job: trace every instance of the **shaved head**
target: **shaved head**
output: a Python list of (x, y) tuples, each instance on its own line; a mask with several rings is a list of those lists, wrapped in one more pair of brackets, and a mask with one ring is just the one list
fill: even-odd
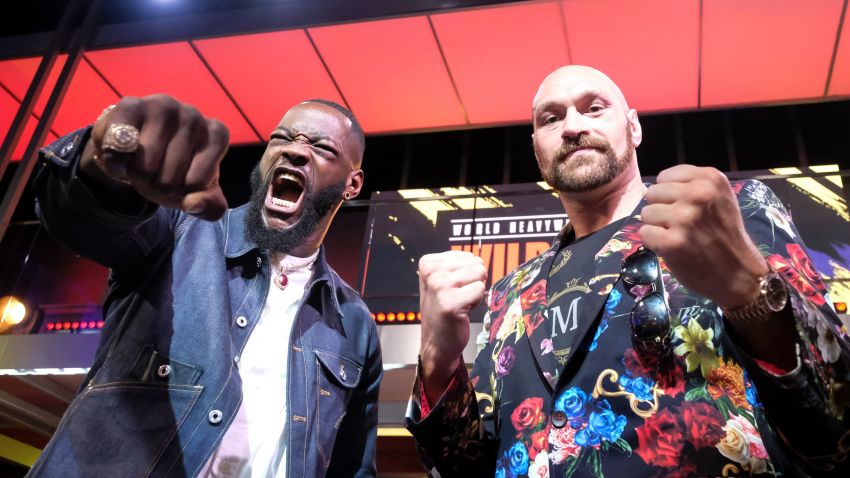
[(533, 100), (533, 112), (546, 97), (548, 92), (572, 87), (576, 84), (592, 85), (608, 95), (611, 101), (616, 102), (623, 111), (629, 111), (628, 104), (621, 90), (611, 78), (595, 68), (581, 65), (567, 65), (559, 68), (548, 75), (541, 84)]

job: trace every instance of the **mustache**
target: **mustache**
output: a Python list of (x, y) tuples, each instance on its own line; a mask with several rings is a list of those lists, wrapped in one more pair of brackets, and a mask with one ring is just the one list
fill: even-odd
[(584, 135), (583, 135), (574, 140), (570, 139), (566, 139), (554, 156), (554, 159), (558, 162), (562, 161), (570, 154), (580, 149), (592, 148), (602, 151), (606, 151), (610, 149), (610, 146), (608, 142), (599, 138), (594, 138)]

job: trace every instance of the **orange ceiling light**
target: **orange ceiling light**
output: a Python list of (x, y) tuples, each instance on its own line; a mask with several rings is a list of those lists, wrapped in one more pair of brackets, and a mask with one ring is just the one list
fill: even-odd
[(506, 122), (529, 122), (532, 101), (541, 80), (550, 72), (558, 67), (569, 63), (565, 33), (559, 6), (556, 2), (515, 5), (431, 15), (433, 24), (471, 124), (482, 124)]
[(276, 127), (284, 113), (293, 106), (305, 100), (315, 98), (327, 99), (340, 104), (344, 103), (304, 30), (293, 30), (195, 41), (195, 45), (236, 101), (264, 138)]
[(166, 93), (195, 106), (205, 115), (222, 121), (229, 127), (231, 143), (255, 143), (264, 139), (255, 134), (245, 119), (240, 113), (188, 42), (179, 42), (144, 46), (94, 51), (85, 53), (91, 62), (110, 82), (122, 96), (144, 96), (159, 93)]
[(835, 62), (830, 82), (828, 94), (838, 96), (846, 96), (850, 95), (850, 14), (845, 14), (841, 37), (835, 57)]
[(750, 103), (770, 102), (819, 97), (823, 96), (837, 31), (843, 0), (825, 0), (814, 2), (799, 0), (752, 0), (745, 2), (734, 0), (714, 0), (703, 3), (702, 106), (717, 106)]
[(365, 131), (371, 133), (458, 126), (467, 123), (427, 18), (419, 16), (315, 28), (308, 30), (352, 110), (361, 122)]
[(622, 89), (631, 106), (639, 111), (675, 110), (698, 107), (699, 27), (699, 0), (649, 0), (638, 2), (627, 2), (611, 0), (565, 0), (563, 4), (567, 35), (573, 63), (592, 66), (608, 74)]

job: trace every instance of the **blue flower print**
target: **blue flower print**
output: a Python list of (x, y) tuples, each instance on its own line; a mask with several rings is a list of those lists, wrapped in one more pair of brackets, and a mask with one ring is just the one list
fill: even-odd
[(525, 475), (528, 471), (529, 465), (529, 457), (527, 449), (523, 443), (518, 441), (506, 452), (506, 456), (510, 473), (513, 476)]
[(619, 380), (619, 385), (626, 391), (635, 395), (639, 400), (648, 401), (653, 401), (653, 396), (652, 389), (655, 384), (653, 380), (644, 377), (630, 378), (624, 375)]
[(569, 419), (580, 418), (585, 414), (585, 407), (588, 397), (586, 393), (579, 388), (575, 387), (572, 387), (564, 391), (563, 391), (556, 401), (554, 406), (555, 410), (563, 411)]
[(754, 408), (759, 408), (762, 406), (759, 400), (754, 387), (748, 376), (747, 372), (745, 370), (743, 373), (743, 378), (745, 386), (746, 398), (747, 402)]
[(602, 334), (608, 327), (608, 318), (602, 318), (593, 338), (592, 342), (588, 345), (587, 350), (591, 352), (597, 348), (599, 338)]
[(625, 416), (615, 414), (610, 409), (610, 404), (604, 399), (597, 403), (597, 409), (590, 413), (588, 420), (587, 427), (576, 433), (575, 442), (581, 446), (595, 446), (600, 444), (603, 439), (609, 442), (615, 442), (622, 434), (626, 424), (627, 420)]
[(616, 308), (620, 303), (622, 298), (622, 293), (616, 289), (612, 289), (607, 299), (605, 306), (605, 315), (609, 316), (613, 315)]

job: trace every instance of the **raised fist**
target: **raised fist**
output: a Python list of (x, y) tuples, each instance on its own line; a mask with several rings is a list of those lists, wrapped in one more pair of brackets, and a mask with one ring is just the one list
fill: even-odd
[(215, 220), (221, 217), (228, 207), (219, 185), (219, 165), (229, 146), (229, 131), (222, 122), (204, 117), (196, 108), (166, 95), (153, 95), (142, 98), (125, 97), (102, 115), (94, 124), (92, 134), (81, 159), (80, 170), (89, 179), (111, 187), (129, 186), (146, 199), (163, 206), (180, 209), (204, 219)]
[(480, 258), (468, 252), (456, 251), (448, 251), (442, 253), (425, 255), (419, 260), (421, 328), (421, 345), (420, 354), (422, 365), (423, 379), (428, 398), (436, 400), (448, 384), (451, 374), (459, 364), (464, 349), (470, 337), (470, 326), (469, 311), (484, 299), (487, 275), (486, 268)]

